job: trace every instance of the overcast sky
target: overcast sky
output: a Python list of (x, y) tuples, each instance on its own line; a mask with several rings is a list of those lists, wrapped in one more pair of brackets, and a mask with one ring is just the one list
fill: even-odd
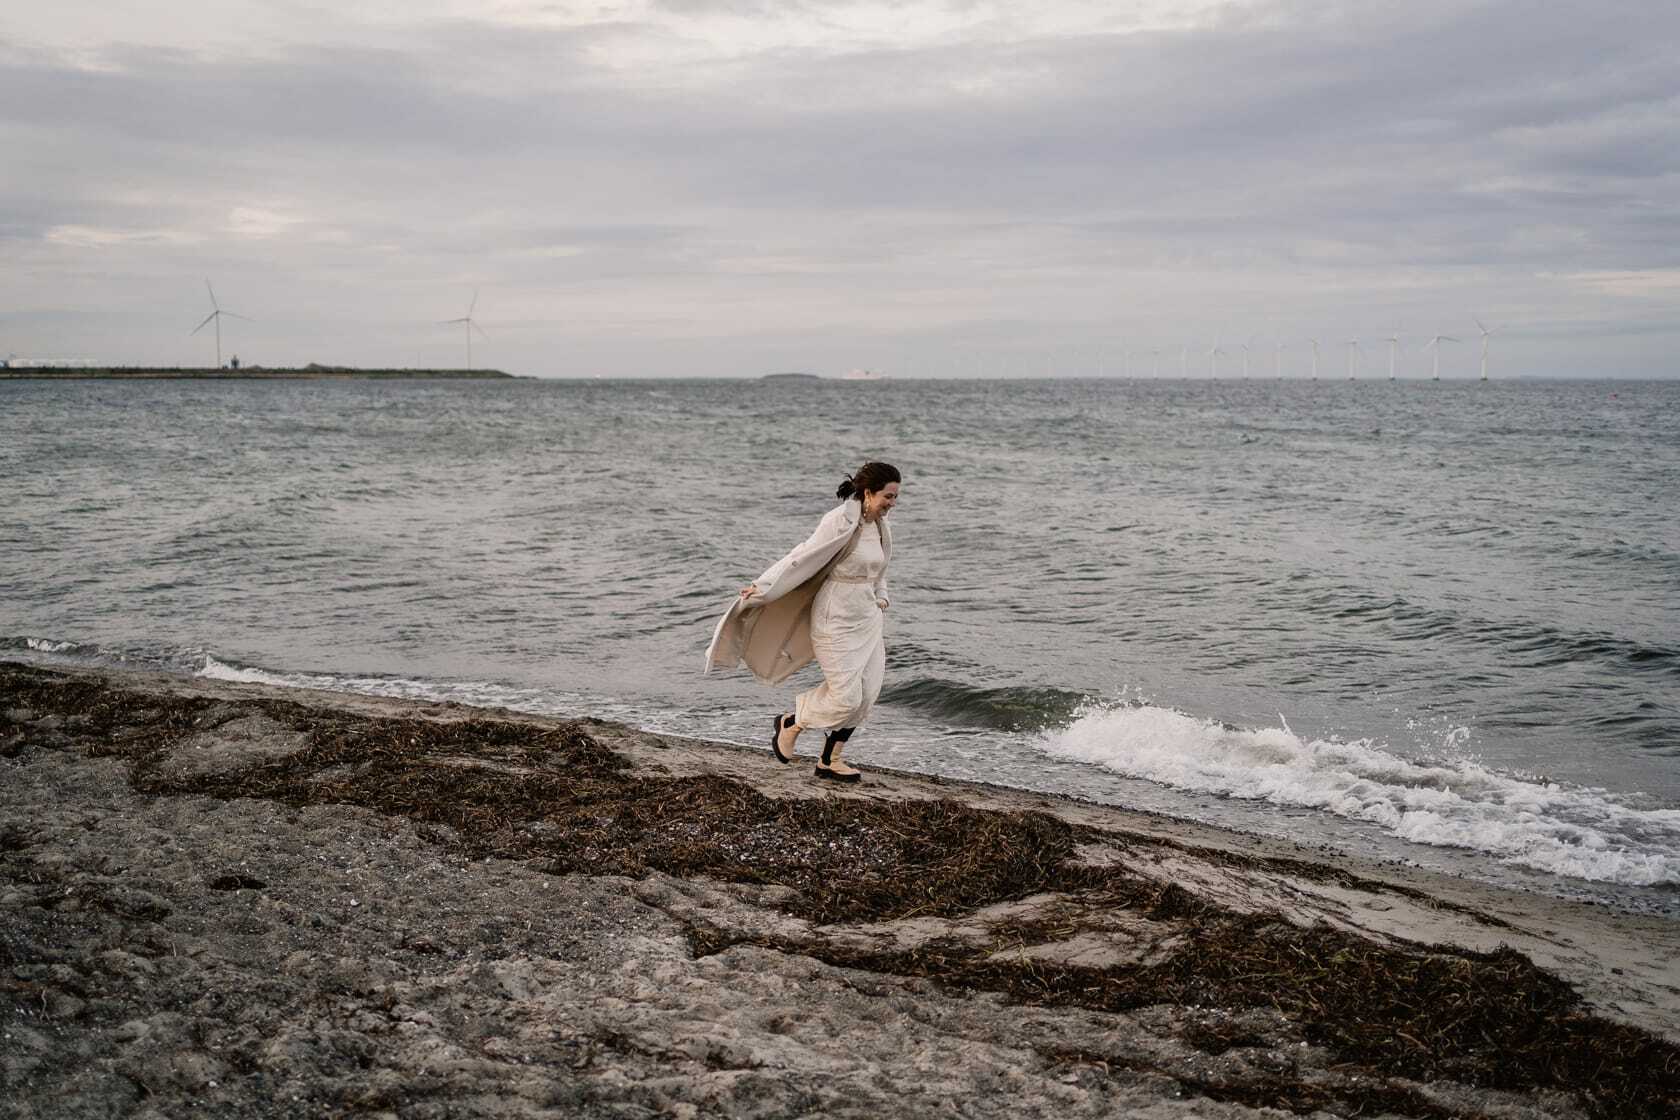
[(1217, 336), (1221, 376), (1241, 376), (1242, 343), (1252, 338), (1253, 373), (1303, 374), (1316, 336), (1324, 375), (1346, 376), (1349, 338), (1360, 338), (1363, 376), (1387, 376), (1389, 334), (1402, 332), (1401, 375), (1428, 375), (1421, 342), (1444, 333), (1443, 376), (1476, 374), (1479, 317), (1491, 328), (1492, 375), (1680, 375), (1680, 5), (1672, 1), (1201, 0), (873, 3), (784, 0), (339, 0), (328, 2), (58, 0), (0, 8), (0, 354), (147, 364), (212, 364), (207, 276), (226, 310), (223, 349), (248, 363), (460, 366), (466, 359), (461, 317), (478, 288), (474, 363), (540, 376), (731, 375), (872, 368), (895, 376), (1119, 374), (1128, 347), (1133, 374), (1176, 374), (1182, 345), (1203, 377)]

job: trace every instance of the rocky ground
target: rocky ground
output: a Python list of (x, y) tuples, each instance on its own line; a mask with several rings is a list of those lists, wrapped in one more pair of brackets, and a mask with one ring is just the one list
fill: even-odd
[(71, 673), (0, 663), (0, 1115), (21, 1117), (1052, 1116), (1669, 1116), (1680, 1114), (1680, 939), (1674, 925), (1387, 868), (1329, 865), (1321, 854), (1122, 810), (890, 773), (842, 790), (756, 751), (661, 737), (609, 724), (135, 674)]

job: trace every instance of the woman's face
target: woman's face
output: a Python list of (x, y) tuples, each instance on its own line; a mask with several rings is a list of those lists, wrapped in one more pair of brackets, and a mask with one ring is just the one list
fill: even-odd
[(899, 496), (900, 484), (896, 482), (890, 482), (881, 491), (866, 491), (864, 497), (865, 512), (872, 517), (879, 517), (887, 513), (895, 506)]

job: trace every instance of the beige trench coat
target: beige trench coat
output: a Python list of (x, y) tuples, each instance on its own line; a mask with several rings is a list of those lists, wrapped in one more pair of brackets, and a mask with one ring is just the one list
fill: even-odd
[[(814, 533), (753, 581), (758, 593), (747, 600), (737, 596), (717, 624), (705, 660), (704, 672), (745, 664), (760, 682), (778, 684), (815, 659), (811, 635), (812, 603), (832, 568), (851, 545), (863, 523), (861, 502), (848, 499), (822, 517)], [(883, 554), (890, 565), (891, 535), (887, 516), (880, 520)], [(887, 603), (886, 565), (874, 586), (875, 597)]]

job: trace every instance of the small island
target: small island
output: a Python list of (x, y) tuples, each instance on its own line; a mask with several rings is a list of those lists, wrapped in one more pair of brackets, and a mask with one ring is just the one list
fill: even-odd
[(761, 379), (768, 381), (806, 381), (821, 380), (820, 375), (806, 372), (778, 372), (763, 375)]
[(515, 379), (515, 375), (493, 369), (367, 369), (311, 363), (302, 367), (275, 367), (243, 366), (216, 368), (165, 367), (13, 366), (0, 362), (0, 379), (202, 379), (206, 380), (295, 379)]

